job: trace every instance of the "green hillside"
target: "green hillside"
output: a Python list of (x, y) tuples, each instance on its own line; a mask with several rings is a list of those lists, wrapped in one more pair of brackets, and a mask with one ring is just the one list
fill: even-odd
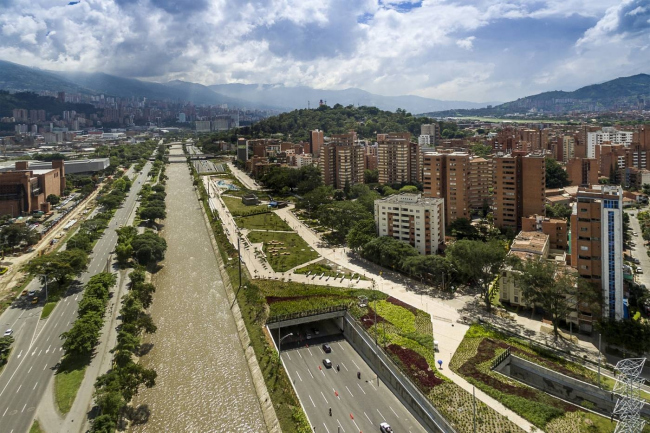
[(60, 115), (63, 111), (72, 110), (89, 115), (97, 111), (91, 104), (63, 103), (53, 97), (42, 96), (29, 92), (22, 92), (12, 94), (6, 91), (0, 91), (0, 117), (11, 117), (13, 114), (13, 109), (44, 109), (48, 118), (53, 115)]

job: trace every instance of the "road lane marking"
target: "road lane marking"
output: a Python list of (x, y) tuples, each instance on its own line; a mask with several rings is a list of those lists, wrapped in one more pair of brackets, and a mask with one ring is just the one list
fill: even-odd
[(357, 384), (360, 389), (364, 394), (365, 395), (366, 393), (363, 389), (360, 384), (357, 383)]
[(319, 369), (323, 375), (324, 377), (325, 375), (324, 370), (321, 368), (319, 368)]
[(46, 355), (48, 353), (51, 347), (51, 345), (47, 347), (49, 348), (46, 350)]
[(300, 376), (298, 371), (296, 371), (296, 373), (300, 381), (302, 381), (301, 376)]
[(33, 388), (33, 391), (35, 389), (38, 384), (38, 383), (37, 381)]
[(19, 392), (22, 386), (22, 384), (20, 385), (19, 386), (16, 392), (17, 394)]
[(45, 364), (43, 369), (44, 371), (47, 367), (47, 364)]
[(346, 367), (344, 363), (341, 362), (341, 365), (347, 370), (345, 371), (349, 371), (347, 367)]
[(312, 403), (313, 407), (316, 407), (315, 402), (314, 404), (313, 400), (310, 395), (308, 395), (310, 400)]
[(372, 425), (372, 421), (366, 413), (364, 410), (364, 414), (369, 421), (369, 423), (370, 421)]
[(40, 356), (43, 350), (41, 349), (38, 354), (37, 356)]
[(290, 360), (291, 360), (290, 355), (287, 353), (285, 353), (286, 357)]
[(338, 419), (337, 418), (337, 422), (340, 428), (343, 432), (344, 433), (345, 433), (345, 430)]
[(373, 385), (372, 381), (367, 381), (367, 383), (368, 383), (372, 386), (375, 391), (376, 389), (374, 385)]
[(353, 364), (356, 366), (358, 371), (360, 371), (360, 367), (358, 366), (354, 360), (352, 360)]
[(7, 407), (3, 414), (3, 418), (8, 410), (8, 407)]
[(17, 358), (20, 358), (22, 354), (23, 351), (21, 350), (22, 351), (18, 354)]
[(62, 347), (59, 347), (59, 351), (62, 351)]
[(309, 374), (311, 375), (312, 379), (314, 379), (314, 377), (310, 370), (308, 369)]
[(325, 397), (322, 391), (321, 390), (321, 394), (326, 403), (329, 404), (329, 403)]
[(393, 413), (394, 413), (397, 418), (399, 418), (398, 414), (395, 412), (391, 406), (389, 406), (389, 407)]
[(354, 419), (352, 419), (352, 421), (355, 425), (357, 430), (361, 431), (361, 430)]
[(310, 348), (307, 348), (311, 356), (313, 356), (312, 352), (311, 352)]
[(324, 422), (323, 425), (325, 428), (327, 432), (328, 433), (330, 433), (328, 429), (327, 428), (326, 424)]
[(303, 358), (300, 352), (299, 351), (297, 352), (301, 359)]
[(380, 416), (383, 420), (385, 422), (386, 420), (382, 413), (378, 410), (380, 409), (376, 409)]
[(34, 355), (38, 349), (39, 348), (35, 348), (33, 352), (32, 351), (31, 356), (35, 356)]
[(31, 371), (33, 367), (32, 365), (28, 371), (28, 373), (31, 372)]
[(341, 349), (342, 350), (344, 351), (345, 350), (341, 344), (339, 343), (341, 342), (337, 342), (337, 343)]
[(352, 397), (354, 397), (347, 385), (346, 384), (346, 388)]

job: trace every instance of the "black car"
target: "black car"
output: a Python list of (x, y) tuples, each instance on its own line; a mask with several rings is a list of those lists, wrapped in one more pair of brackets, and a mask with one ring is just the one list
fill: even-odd
[(322, 345), (322, 348), (325, 353), (330, 353), (332, 350), (328, 343), (326, 343)]

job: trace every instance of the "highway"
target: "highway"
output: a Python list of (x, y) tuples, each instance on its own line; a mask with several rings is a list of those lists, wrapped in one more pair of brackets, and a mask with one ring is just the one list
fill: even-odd
[[(88, 269), (78, 277), (76, 289), (71, 288), (45, 321), (39, 320), (43, 304), (34, 306), (17, 301), (0, 318), (0, 331), (13, 328), (15, 340), (10, 359), (0, 375), (0, 432), (5, 433), (20, 433), (27, 432), (31, 426), (35, 411), (44, 394), (48, 384), (52, 379), (63, 354), (60, 335), (69, 329), (71, 324), (76, 318), (78, 302), (81, 297), (81, 288), (92, 276), (105, 270), (111, 261), (111, 255), (116, 245), (117, 239), (116, 229), (125, 224), (137, 205), (136, 199), (151, 167), (151, 163), (147, 162), (142, 171), (134, 182), (125, 200), (94, 247)], [(29, 290), (40, 290), (40, 285), (36, 278), (29, 286)], [(130, 169), (126, 174), (130, 175), (134, 172)]]
[[(327, 354), (321, 348), (321, 343), (337, 337), (323, 337), (311, 340), (311, 345), (282, 351), (281, 357), (315, 432), (338, 433), (379, 432), (379, 423), (386, 422), (397, 432), (422, 432), (426, 431), (398, 399), (376, 375), (361, 357), (343, 337), (330, 341), (332, 352)], [(323, 364), (324, 357), (330, 359), (334, 367), (326, 368)], [(361, 378), (357, 379), (357, 372), (361, 372)], [(340, 372), (335, 368), (338, 363), (340, 367)], [(333, 411), (330, 417), (329, 408)]]

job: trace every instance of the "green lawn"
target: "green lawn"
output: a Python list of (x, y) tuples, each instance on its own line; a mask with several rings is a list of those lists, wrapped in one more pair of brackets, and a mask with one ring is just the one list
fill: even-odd
[(83, 380), (86, 368), (91, 359), (83, 359), (64, 359), (55, 376), (55, 398), (58, 408), (62, 414), (67, 414), (70, 410), (80, 386)]
[(42, 432), (39, 422), (36, 420), (35, 420), (32, 425), (29, 431), (29, 433), (40, 433)]
[(55, 307), (57, 303), (55, 302), (50, 302), (46, 303), (42, 311), (41, 318), (42, 319), (48, 318), (52, 311)]
[(236, 198), (232, 197), (222, 196), (224, 202), (233, 216), (240, 216), (255, 213), (269, 212), (267, 206), (247, 206), (242, 203), (241, 199)]
[(318, 258), (319, 254), (311, 249), (311, 248), (300, 236), (295, 233), (259, 232), (255, 231), (248, 234), (248, 238), (251, 243), (263, 243), (263, 250), (271, 267), (277, 272), (284, 272), (301, 264)]
[(291, 227), (278, 216), (275, 213), (270, 212), (246, 217), (239, 217), (235, 219), (238, 227), (253, 230), (264, 230), (287, 231), (292, 231)]

